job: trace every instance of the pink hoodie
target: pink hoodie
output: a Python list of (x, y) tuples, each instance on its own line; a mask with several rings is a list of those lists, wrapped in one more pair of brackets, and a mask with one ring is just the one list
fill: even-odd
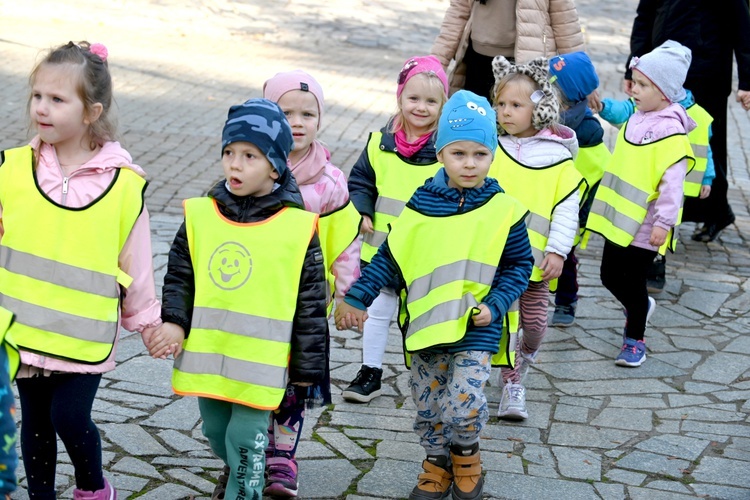
[[(38, 135), (30, 143), (32, 148), (39, 152), (36, 172), (39, 186), (55, 202), (68, 207), (81, 207), (99, 197), (110, 184), (117, 168), (129, 168), (144, 177), (146, 173), (138, 166), (133, 164), (130, 154), (116, 142), (106, 142), (95, 157), (71, 173), (67, 180), (67, 192), (63, 192), (64, 173), (58, 161), (54, 147), (40, 141)], [(122, 300), (121, 311), (121, 326), (129, 331), (143, 332), (143, 328), (161, 325), (160, 304), (155, 295), (149, 216), (145, 205), (120, 254), (119, 267), (134, 279)], [(116, 343), (108, 359), (98, 365), (80, 364), (21, 350), (22, 365), (18, 377), (30, 376), (42, 370), (46, 372), (103, 373), (115, 369)], [(0, 205), (0, 221), (2, 217), (2, 209)]]
[[(305, 205), (306, 210), (320, 214), (331, 212), (345, 205), (349, 199), (347, 180), (342, 171), (330, 163), (330, 152), (317, 140), (312, 143), (309, 151), (300, 161), (291, 166), (291, 170), (299, 186)], [(335, 277), (335, 287), (334, 296), (337, 301), (341, 301), (351, 286), (360, 276), (359, 264), (361, 243), (357, 237), (331, 266), (331, 271)]]
[[(649, 241), (653, 226), (660, 227), (668, 231), (676, 224), (684, 193), (683, 189), (684, 179), (687, 172), (687, 161), (683, 159), (668, 168), (660, 180), (658, 188), (659, 194), (658, 198), (650, 203), (645, 220), (640, 227), (631, 245), (649, 250), (657, 251), (658, 247), (652, 246)], [(626, 140), (636, 144), (645, 144), (675, 134), (686, 134), (693, 130), (697, 125), (687, 114), (684, 108), (676, 102), (661, 111), (644, 112), (636, 111), (629, 119), (626, 126)]]

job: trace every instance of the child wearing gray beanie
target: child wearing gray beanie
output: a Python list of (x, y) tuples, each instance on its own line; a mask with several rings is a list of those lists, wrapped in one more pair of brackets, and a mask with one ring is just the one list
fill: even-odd
[(601, 234), (605, 240), (601, 264), (601, 282), (624, 306), (626, 318), (622, 347), (614, 362), (617, 366), (638, 367), (646, 360), (646, 349), (644, 337), (646, 325), (656, 306), (655, 300), (648, 295), (647, 282), (648, 272), (656, 256), (665, 254), (666, 250), (674, 251), (676, 228), (680, 221), (685, 177), (695, 166), (695, 158), (687, 134), (696, 127), (696, 123), (678, 102), (686, 97), (683, 85), (691, 59), (690, 50), (674, 41), (668, 41), (645, 56), (632, 59), (633, 83), (632, 94), (637, 110), (620, 130), (611, 160), (608, 164), (594, 200), (586, 229)]

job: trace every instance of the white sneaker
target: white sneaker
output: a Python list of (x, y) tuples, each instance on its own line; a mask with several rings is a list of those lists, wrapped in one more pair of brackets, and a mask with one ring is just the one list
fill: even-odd
[(532, 353), (527, 354), (522, 351), (520, 353), (520, 360), (521, 366), (519, 370), (519, 379), (521, 384), (523, 384), (530, 369), (531, 365), (537, 363), (537, 356), (539, 353), (539, 349), (538, 349)]
[(523, 420), (528, 418), (528, 414), (525, 402), (525, 389), (523, 385), (519, 384), (514, 384), (509, 382), (504, 386), (499, 407), (498, 416), (500, 418), (511, 420)]
[(650, 319), (654, 312), (656, 306), (656, 302), (654, 298), (650, 296), (648, 296), (648, 306), (646, 318), (646, 324), (648, 325)]

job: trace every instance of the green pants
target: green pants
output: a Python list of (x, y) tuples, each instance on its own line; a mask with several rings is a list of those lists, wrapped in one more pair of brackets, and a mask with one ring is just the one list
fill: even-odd
[(256, 409), (238, 404), (214, 399), (199, 397), (199, 408), (203, 423), (202, 430), (214, 453), (229, 466), (230, 473), (225, 496), (226, 500), (251, 499), (261, 500), (264, 487), (265, 449), (268, 443), (267, 431), (271, 411)]

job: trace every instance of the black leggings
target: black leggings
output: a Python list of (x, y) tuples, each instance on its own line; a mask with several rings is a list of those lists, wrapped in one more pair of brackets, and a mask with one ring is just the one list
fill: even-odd
[(86, 491), (95, 491), (103, 488), (101, 440), (98, 430), (91, 418), (92, 405), (101, 379), (101, 374), (54, 374), (48, 377), (18, 378), (17, 383), (22, 414), (21, 437), (21, 448), (28, 485), (28, 494), (31, 499), (56, 499), (54, 486), (57, 458), (57, 434), (63, 442), (74, 467), (77, 488)]
[(601, 264), (601, 279), (602, 283), (624, 307), (627, 315), (626, 326), (626, 337), (637, 340), (643, 340), (645, 331), (648, 306), (647, 275), (657, 252), (633, 246), (623, 247), (618, 246), (605, 240)]

